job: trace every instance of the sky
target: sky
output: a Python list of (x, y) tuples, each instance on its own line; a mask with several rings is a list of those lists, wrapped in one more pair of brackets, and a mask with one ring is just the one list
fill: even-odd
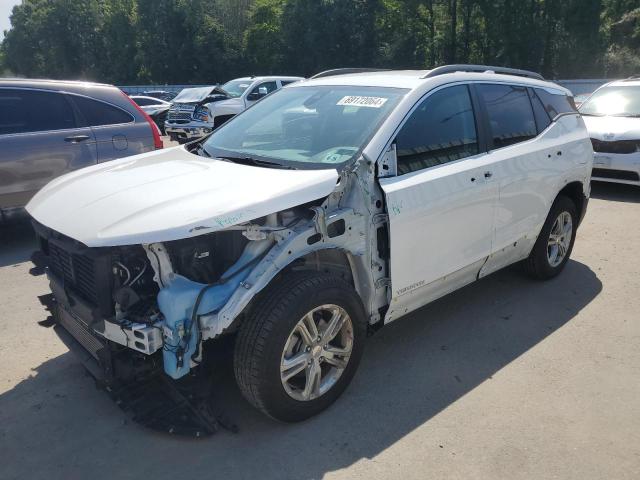
[(13, 6), (17, 4), (21, 3), (21, 0), (0, 0), (0, 41), (4, 35), (4, 30), (8, 30), (10, 26), (9, 16), (10, 16)]

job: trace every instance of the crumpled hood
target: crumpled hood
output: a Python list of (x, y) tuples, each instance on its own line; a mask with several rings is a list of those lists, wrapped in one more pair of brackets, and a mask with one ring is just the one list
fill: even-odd
[(206, 98), (210, 95), (214, 93), (218, 93), (226, 96), (226, 92), (221, 91), (212, 85), (207, 87), (185, 88), (173, 99), (173, 103), (196, 103), (200, 102)]
[(591, 138), (606, 141), (631, 140), (640, 140), (640, 118), (634, 118), (607, 116), (605, 117), (583, 116), (586, 125)]
[(57, 178), (44, 187), (29, 203), (26, 208), (33, 218), (45, 226), (92, 247), (149, 243), (176, 240), (216, 231), (327, 196), (334, 190), (339, 177), (337, 170), (285, 170), (242, 165), (198, 156), (187, 152), (183, 146), (125, 158), (79, 170)]

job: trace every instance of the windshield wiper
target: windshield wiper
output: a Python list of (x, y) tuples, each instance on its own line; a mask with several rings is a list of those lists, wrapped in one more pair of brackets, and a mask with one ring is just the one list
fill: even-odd
[(211, 154), (207, 151), (201, 143), (198, 143), (196, 147), (197, 148), (194, 148), (193, 152), (200, 156), (204, 156), (210, 158), (211, 158)]
[(296, 168), (292, 166), (282, 164), (254, 158), (248, 156), (244, 157), (228, 156), (218, 156), (214, 157), (240, 164), (257, 166), (271, 168), (275, 168), (295, 170)]

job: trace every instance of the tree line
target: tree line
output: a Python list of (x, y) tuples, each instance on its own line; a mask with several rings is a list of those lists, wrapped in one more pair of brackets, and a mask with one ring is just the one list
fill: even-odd
[(626, 76), (640, 72), (640, 0), (24, 0), (12, 10), (11, 25), (0, 47), (0, 72), (31, 77), (78, 78), (119, 84), (138, 83), (219, 83), (240, 75), (277, 73), (308, 76), (322, 70), (340, 67), (425, 68), (450, 63), (479, 63), (537, 70), (550, 78), (582, 78)]

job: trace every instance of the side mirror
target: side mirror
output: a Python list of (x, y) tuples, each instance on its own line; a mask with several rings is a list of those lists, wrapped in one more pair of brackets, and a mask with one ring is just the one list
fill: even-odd
[(378, 161), (377, 166), (378, 174), (378, 178), (393, 177), (397, 175), (397, 153), (395, 140), (386, 150)]
[(257, 92), (254, 91), (249, 94), (247, 98), (251, 101), (256, 101), (264, 97), (268, 94), (268, 91), (266, 87), (259, 87)]

